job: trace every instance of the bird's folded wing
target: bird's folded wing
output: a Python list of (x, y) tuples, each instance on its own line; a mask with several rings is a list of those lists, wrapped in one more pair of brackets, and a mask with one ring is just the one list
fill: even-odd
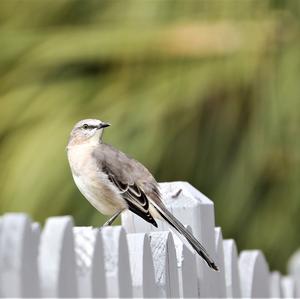
[(149, 211), (149, 201), (147, 197), (143, 191), (135, 184), (129, 185), (130, 184), (125, 184), (119, 181), (114, 174), (110, 173), (109, 173), (106, 168), (106, 175), (107, 173), (109, 179), (119, 190), (122, 197), (124, 198), (128, 205), (129, 210), (130, 210), (139, 216), (143, 218), (143, 219), (157, 227), (157, 223), (156, 222), (152, 216)]
[(126, 155), (120, 151), (107, 144), (102, 143), (99, 147), (95, 149), (93, 155), (96, 160), (99, 167), (108, 177), (111, 182), (115, 185), (124, 199), (127, 203), (130, 210), (155, 226), (158, 226), (149, 211), (149, 201), (148, 196), (156, 198), (159, 194), (158, 188), (156, 186), (157, 184), (150, 173), (142, 164)]

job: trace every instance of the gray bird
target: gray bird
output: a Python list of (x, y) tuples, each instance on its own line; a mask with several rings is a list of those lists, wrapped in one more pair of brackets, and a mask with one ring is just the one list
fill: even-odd
[(211, 268), (218, 271), (218, 268), (205, 249), (193, 235), (184, 226), (184, 225), (171, 214), (162, 202), (158, 184), (147, 168), (137, 161), (127, 156), (127, 155), (102, 141), (103, 129), (111, 125), (96, 119), (86, 119), (78, 122), (74, 127), (71, 133), (67, 148), (68, 158), (74, 180), (77, 186), (81, 192), (94, 207), (103, 214), (112, 216), (104, 225), (110, 225), (124, 210), (128, 209), (156, 227), (157, 225), (155, 219), (163, 219), (180, 234), (184, 236), (189, 243)]

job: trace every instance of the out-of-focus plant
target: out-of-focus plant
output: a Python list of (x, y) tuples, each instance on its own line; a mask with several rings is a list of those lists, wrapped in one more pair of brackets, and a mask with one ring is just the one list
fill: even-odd
[(0, 190), (0, 212), (17, 211), (27, 212), (40, 222), (50, 215), (72, 214), (79, 225), (100, 225), (105, 220), (82, 197), (73, 183), (67, 162), (65, 150), (69, 132), (78, 119), (94, 117), (109, 121), (114, 125), (106, 132), (105, 139), (146, 164), (160, 181), (187, 180), (215, 201), (216, 223), (222, 226), (225, 237), (232, 237), (237, 240), (239, 248), (263, 248), (272, 266), (282, 268), (287, 258), (299, 244), (298, 232), (300, 205), (300, 146), (299, 142), (300, 102), (300, 41), (299, 0), (273, 1), (229, 0), (225, 1), (211, 0), (114, 1), (86, 0), (27, 1), (1, 0), (0, 5)]

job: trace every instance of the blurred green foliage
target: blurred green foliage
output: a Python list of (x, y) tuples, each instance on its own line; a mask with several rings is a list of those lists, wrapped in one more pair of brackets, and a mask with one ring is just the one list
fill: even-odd
[(84, 118), (100, 118), (114, 124), (105, 134), (105, 140), (128, 153), (148, 166), (160, 181), (187, 180), (213, 200), (216, 208), (216, 223), (222, 227), (224, 237), (237, 239), (239, 249), (262, 248), (273, 268), (284, 269), (288, 256), (299, 246), (300, 204), (300, 143), (299, 139), (300, 103), (300, 1), (296, 0), (179, 0), (114, 0), (110, 1), (92, 0), (0, 0), (0, 166), (0, 212), (24, 211), (40, 222), (52, 215), (72, 214), (79, 225), (100, 225), (105, 219), (86, 202), (74, 185), (66, 158), (65, 148), (70, 130), (75, 122)]

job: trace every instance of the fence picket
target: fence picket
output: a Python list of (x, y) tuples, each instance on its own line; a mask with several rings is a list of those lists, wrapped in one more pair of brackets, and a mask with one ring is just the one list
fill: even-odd
[(268, 266), (265, 259), (264, 255), (258, 250), (249, 250), (247, 251), (242, 251), (239, 258), (239, 268), (241, 283), (241, 291), (243, 297), (252, 298), (269, 298), (269, 293), (270, 283)]
[(300, 298), (300, 250), (297, 250), (290, 258), (288, 264), (288, 270), (289, 274), (293, 277), (295, 281), (296, 295), (297, 298)]
[(99, 298), (106, 297), (106, 285), (104, 263), (104, 257), (102, 239), (99, 229), (94, 229), (91, 227), (74, 227), (73, 231), (74, 235), (75, 245), (76, 269), (78, 284), (79, 297), (86, 298)]
[(293, 278), (289, 276), (283, 276), (281, 280), (281, 284), (282, 290), (283, 298), (296, 298), (296, 291), (295, 282)]
[(73, 222), (72, 218), (68, 216), (62, 217), (54, 217), (48, 218), (40, 240), (39, 270), (41, 282), (41, 289), (43, 297), (78, 297), (75, 260), (73, 230)]
[(158, 290), (155, 281), (154, 272), (154, 268), (152, 256), (149, 239), (147, 235), (143, 233), (139, 233), (135, 234), (127, 234), (130, 263), (133, 291), (133, 298), (158, 298)]
[(229, 298), (241, 298), (240, 277), (240, 275), (238, 265), (238, 258), (236, 245), (234, 240), (230, 239), (228, 240), (224, 240), (223, 242), (224, 256), (225, 276), (226, 289), (227, 297)]
[(218, 228), (215, 228), (215, 236), (216, 248), (216, 252), (217, 258), (216, 256), (216, 261), (219, 267), (219, 272), (212, 272), (212, 273), (215, 283), (217, 290), (217, 297), (220, 298), (226, 298), (226, 294), (225, 275), (224, 255), (223, 246), (223, 241), (222, 232), (220, 227), (216, 227)]
[(128, 248), (126, 235), (124, 229), (118, 225), (114, 227), (105, 227), (101, 228), (101, 233), (103, 241), (104, 249), (104, 258), (106, 275), (107, 287), (107, 297), (132, 297), (132, 284), (131, 273), (130, 269)]
[(0, 257), (1, 270), (0, 275), (1, 295), (5, 297), (37, 297), (40, 295), (39, 291), (38, 272), (36, 260), (37, 260), (37, 249), (38, 245), (34, 236), (31, 226), (31, 220), (24, 214), (15, 214), (11, 213), (4, 216), (1, 221)]
[(281, 281), (281, 274), (277, 271), (272, 271), (270, 275), (270, 297), (273, 298), (283, 298), (283, 295)]
[[(199, 288), (197, 276), (197, 272), (196, 259), (195, 252), (192, 252), (182, 241), (177, 235), (173, 233), (173, 237), (176, 251), (177, 263), (179, 278), (179, 289), (181, 298), (194, 298), (198, 297), (199, 292)], [(191, 227), (186, 228), (191, 231)]]
[(179, 297), (179, 284), (177, 268), (176, 252), (172, 235), (170, 232), (151, 232), (149, 235), (150, 241), (150, 245), (153, 258), (155, 277), (155, 281), (159, 288), (159, 297), (164, 298), (166, 297), (171, 298), (175, 298)]

